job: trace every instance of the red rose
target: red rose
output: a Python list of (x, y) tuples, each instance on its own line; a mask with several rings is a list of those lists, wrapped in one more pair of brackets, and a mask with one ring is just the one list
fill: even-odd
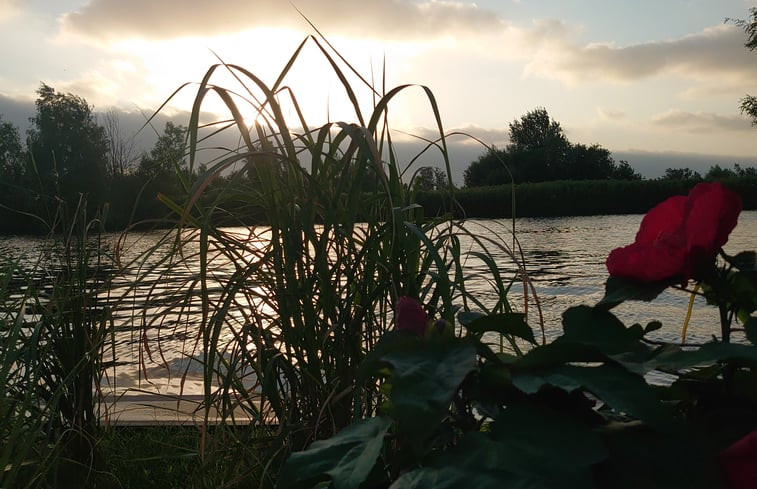
[(613, 250), (608, 257), (606, 263), (610, 275), (648, 282), (677, 278), (685, 280), (697, 276), (702, 268), (710, 264), (719, 250), (726, 242), (729, 234), (736, 225), (742, 207), (741, 198), (718, 183), (700, 183), (693, 188), (687, 197), (678, 196), (667, 199), (649, 211), (642, 221), (634, 243), (625, 247)]
[(732, 489), (753, 489), (757, 484), (757, 431), (754, 431), (740, 439), (726, 449), (721, 455), (721, 460), (727, 479), (729, 483), (728, 487)]
[(409, 331), (423, 337), (428, 321), (428, 316), (419, 303), (415, 300), (409, 297), (403, 296), (398, 299), (395, 308), (395, 321), (397, 330), (404, 331)]
[(685, 222), (685, 232), (688, 239), (688, 252), (693, 253), (700, 253), (706, 256), (715, 256), (720, 248), (727, 242), (729, 234), (736, 227), (738, 215), (742, 209), (742, 203), (739, 196), (717, 183), (703, 184), (696, 185), (691, 191), (687, 201), (687, 218)]

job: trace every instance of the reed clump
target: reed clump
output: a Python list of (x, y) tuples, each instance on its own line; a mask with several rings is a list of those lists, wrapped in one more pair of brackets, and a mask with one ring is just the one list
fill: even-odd
[[(174, 213), (177, 224), (161, 245), (170, 243), (172, 260), (181, 261), (191, 250), (198, 269), (175, 304), (190, 299), (201, 314), (193, 316), (193, 350), (202, 364), (206, 420), (212, 410), (223, 417), (222, 427), (233, 437), (240, 407), (253, 426), (277, 426), (266, 455), (257, 459), (269, 480), (274, 480), (279, 466), (292, 450), (301, 450), (314, 440), (331, 436), (352, 422), (375, 413), (383, 401), (380, 386), (358, 383), (361, 363), (380, 337), (393, 326), (393, 305), (400, 295), (421, 298), (435, 317), (454, 323), (457, 312), (471, 307), (488, 312), (510, 311), (506, 293), (515, 280), (525, 285), (523, 276), (502, 277), (497, 264), (487, 257), (487, 248), (496, 247), (520, 263), (509, 245), (512, 235), (506, 230), (502, 239), (473, 237), (476, 250), (461, 250), (459, 236), (468, 233), (464, 224), (453, 220), (451, 211), (428, 216), (417, 203), (412, 178), (416, 158), (399, 162), (394, 149), (389, 110), (392, 101), (411, 89), (422, 92), (438, 128), (438, 138), (428, 141), (424, 151), (435, 151), (450, 175), (445, 135), (437, 102), (428, 87), (405, 85), (379, 92), (321, 38), (308, 36), (294, 53), (276, 80), (270, 86), (244, 67), (223, 63), (212, 66), (198, 86), (186, 136), (188, 169), (178, 175), (192, 175), (200, 163), (207, 168), (198, 177), (181, 180), (187, 194), (180, 200), (159, 196)], [(286, 76), (310, 43), (341, 84), (340, 88), (354, 111), (354, 120), (309, 126)], [(495, 299), (488, 303), (466, 289), (466, 261), (476, 261), (491, 274)], [(213, 145), (213, 135), (234, 130), (241, 144), (209, 162), (202, 158)], [(213, 95), (224, 102), (230, 117), (224, 121), (201, 122), (205, 102)], [(243, 216), (253, 214), (266, 226), (248, 229)], [(221, 75), (236, 82), (234, 87), (216, 85), (213, 80)], [(454, 186), (448, 185), (449, 211), (456, 205)], [(229, 273), (215, 274), (218, 262), (232, 267)], [(373, 100), (367, 111), (358, 101), (365, 99)]]

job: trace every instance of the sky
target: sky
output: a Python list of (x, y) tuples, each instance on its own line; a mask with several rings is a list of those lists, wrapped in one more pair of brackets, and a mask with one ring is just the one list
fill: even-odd
[[(299, 45), (317, 29), (352, 66), (379, 90), (407, 84), (427, 86), (434, 95), (446, 132), (463, 131), (499, 148), (507, 145), (508, 123), (541, 106), (561, 124), (570, 142), (602, 145), (649, 177), (661, 176), (665, 168), (687, 166), (705, 171), (712, 164), (757, 166), (757, 130), (739, 110), (739, 101), (747, 93), (757, 94), (757, 53), (744, 48), (745, 33), (725, 18), (746, 19), (757, 0), (477, 0), (214, 0), (0, 0), (0, 116), (25, 130), (34, 111), (35, 92), (43, 82), (59, 91), (82, 96), (98, 113), (112, 108), (124, 118), (124, 127), (133, 128), (162, 106), (160, 117), (184, 124), (199, 81), (218, 60), (244, 67), (271, 86)], [(292, 89), (310, 126), (329, 121), (354, 121), (356, 116), (327, 61), (312, 41), (307, 41), (285, 81)], [(429, 100), (418, 86), (412, 86), (393, 99), (390, 109), (392, 128), (426, 137), (435, 134), (435, 121)], [(462, 170), (484, 150), (479, 143), (463, 137), (450, 140), (456, 182), (462, 182)], [(220, 100), (209, 98), (202, 109), (223, 118), (225, 109)], [(372, 99), (366, 87), (359, 100), (369, 111)], [(140, 144), (149, 147), (149, 137), (141, 134)], [(235, 83), (221, 74), (216, 83)]]

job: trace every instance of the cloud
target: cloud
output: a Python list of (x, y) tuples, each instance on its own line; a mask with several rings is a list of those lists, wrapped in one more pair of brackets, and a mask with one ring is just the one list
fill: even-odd
[(20, 0), (0, 0), (0, 22), (4, 22), (14, 18), (21, 13)]
[[(290, 3), (277, 0), (219, 0), (211, 4), (203, 0), (135, 0), (127, 2), (120, 0), (93, 0), (75, 12), (64, 15), (61, 20), (63, 30), (97, 40), (112, 40), (126, 38), (165, 39), (176, 37), (218, 35), (228, 34), (260, 27), (310, 28)], [(409, 40), (501, 29), (505, 22), (493, 13), (472, 4), (455, 1), (430, 0), (419, 3), (406, 0), (354, 0), (347, 2), (339, 0), (298, 0), (292, 3), (326, 35), (355, 35), (385, 39)]]
[[(509, 129), (502, 129), (486, 128), (476, 125), (469, 124), (463, 126), (445, 129), (448, 145), (451, 141), (458, 145), (470, 145), (479, 147), (483, 152), (484, 148), (481, 143), (503, 147), (507, 145), (509, 141)], [(431, 141), (435, 141), (439, 139), (439, 132), (432, 129), (426, 128), (416, 128), (406, 132), (417, 138), (421, 138)]]
[(597, 108), (597, 112), (599, 116), (602, 120), (609, 121), (617, 121), (622, 120), (627, 118), (627, 114), (620, 110), (603, 107)]
[(757, 65), (754, 53), (750, 53), (743, 45), (745, 40), (743, 31), (734, 25), (718, 25), (693, 34), (674, 39), (649, 42), (625, 46), (603, 43), (577, 44), (559, 30), (543, 40), (536, 50), (533, 60), (526, 67), (526, 73), (552, 78), (556, 78), (568, 83), (580, 81), (605, 80), (620, 82), (631, 82), (659, 75), (679, 75), (701, 79), (727, 76), (744, 83), (757, 77)]
[(652, 124), (660, 127), (697, 133), (709, 133), (715, 131), (746, 131), (753, 130), (750, 123), (745, 117), (737, 116), (726, 116), (710, 113), (699, 112), (695, 113), (685, 111), (677, 109), (672, 109), (664, 113), (654, 116), (651, 120)]
[(7, 95), (0, 93), (0, 117), (5, 122), (10, 122), (18, 128), (23, 134), (29, 126), (29, 118), (35, 115), (36, 110), (34, 100), (28, 97), (16, 97)]

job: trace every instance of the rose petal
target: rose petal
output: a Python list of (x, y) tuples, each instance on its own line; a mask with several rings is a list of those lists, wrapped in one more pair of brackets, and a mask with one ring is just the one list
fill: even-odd
[(676, 233), (683, 223), (687, 199), (685, 196), (674, 196), (662, 202), (647, 212), (642, 221), (635, 240), (636, 243), (651, 244), (658, 240), (663, 236), (670, 235)]
[(660, 245), (634, 243), (625, 247), (615, 249), (611, 252), (606, 261), (607, 269), (611, 276), (626, 278), (644, 282), (654, 282), (674, 278), (682, 275), (685, 269), (686, 256), (682, 248), (676, 248)]
[(689, 252), (695, 251), (706, 256), (714, 256), (727, 241), (729, 234), (736, 226), (739, 213), (742, 209), (742, 203), (739, 196), (718, 183), (701, 183), (694, 187), (688, 197), (685, 219), (685, 230), (687, 238)]
[(720, 457), (728, 479), (730, 483), (729, 487), (733, 489), (751, 489), (755, 487), (755, 481), (757, 481), (757, 431), (753, 431), (737, 441), (726, 449)]

